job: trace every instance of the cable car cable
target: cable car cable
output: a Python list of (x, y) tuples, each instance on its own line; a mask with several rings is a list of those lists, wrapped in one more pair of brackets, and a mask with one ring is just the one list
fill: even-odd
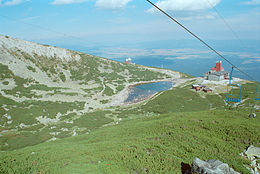
[(156, 5), (149, 0), (145, 0), (148, 2), (153, 6), (163, 13), (165, 15), (170, 18), (170, 19), (176, 23), (189, 33), (201, 42), (207, 47), (214, 52), (223, 59), (227, 62), (233, 67), (237, 69), (239, 71), (245, 75), (250, 79), (257, 82), (257, 80), (250, 76), (250, 75), (243, 71), (222, 55), (212, 47), (200, 38), (187, 28), (179, 22), (164, 11)]
[(213, 6), (209, 0), (207, 0), (208, 3), (214, 10), (218, 15), (223, 22), (232, 33), (240, 43), (242, 46), (246, 46), (245, 45), (238, 35), (229, 24), (225, 19), (220, 13), (215, 6)]

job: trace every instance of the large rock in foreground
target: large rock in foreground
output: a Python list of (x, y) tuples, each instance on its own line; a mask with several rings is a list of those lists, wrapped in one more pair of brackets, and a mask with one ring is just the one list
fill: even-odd
[(201, 174), (239, 174), (239, 173), (235, 171), (226, 164), (218, 160), (210, 160), (204, 161), (197, 158), (193, 161), (192, 168), (192, 173)]
[(260, 149), (259, 147), (255, 147), (253, 145), (249, 146), (243, 153), (239, 154), (244, 158), (250, 161), (252, 163), (249, 165), (245, 165), (245, 167), (249, 170), (251, 174), (259, 174), (260, 172)]
[(247, 157), (260, 158), (260, 148), (259, 147), (255, 147), (252, 145), (248, 147), (246, 151), (245, 149), (245, 153), (244, 151), (245, 155), (247, 155)]

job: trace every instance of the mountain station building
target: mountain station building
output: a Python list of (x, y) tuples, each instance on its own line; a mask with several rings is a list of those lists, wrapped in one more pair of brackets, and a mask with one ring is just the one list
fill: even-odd
[(132, 64), (132, 59), (131, 58), (127, 58), (125, 61), (126, 64)]
[(205, 73), (204, 76), (206, 80), (215, 81), (220, 81), (225, 79), (229, 79), (229, 72), (224, 70), (224, 68), (222, 66), (222, 61), (218, 61), (220, 62), (216, 62), (216, 66), (212, 68), (211, 69), (210, 71)]

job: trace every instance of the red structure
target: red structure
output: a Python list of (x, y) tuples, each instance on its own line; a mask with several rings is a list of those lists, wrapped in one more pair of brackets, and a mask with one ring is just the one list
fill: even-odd
[(220, 61), (216, 63), (216, 67), (211, 68), (211, 70), (216, 72), (223, 71), (224, 71), (224, 68), (222, 66), (222, 61)]
[(211, 69), (209, 72), (204, 73), (204, 77), (206, 80), (215, 81), (220, 81), (225, 79), (229, 79), (229, 73), (228, 71), (224, 71), (224, 68), (222, 66), (222, 62), (220, 61), (218, 62), (216, 62), (216, 66), (212, 68)]
[(126, 64), (132, 64), (132, 59), (131, 58), (127, 58), (125, 61)]

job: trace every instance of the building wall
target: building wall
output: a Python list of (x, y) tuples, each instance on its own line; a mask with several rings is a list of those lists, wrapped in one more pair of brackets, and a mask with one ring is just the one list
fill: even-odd
[[(219, 80), (224, 79), (224, 76), (208, 75), (208, 80), (215, 81), (221, 81)], [(221, 77), (222, 77), (222, 78), (221, 79)]]
[(220, 76), (219, 75), (219, 80), (224, 80), (224, 78), (225, 80), (224, 75)]

